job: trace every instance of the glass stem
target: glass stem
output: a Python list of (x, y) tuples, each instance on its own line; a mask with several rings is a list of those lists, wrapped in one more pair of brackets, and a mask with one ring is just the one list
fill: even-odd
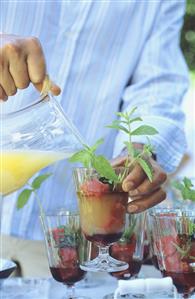
[(98, 246), (99, 250), (99, 256), (98, 257), (103, 260), (104, 260), (105, 258), (106, 260), (109, 255), (109, 246)]
[(73, 285), (68, 285), (67, 288), (67, 299), (75, 299), (75, 286)]

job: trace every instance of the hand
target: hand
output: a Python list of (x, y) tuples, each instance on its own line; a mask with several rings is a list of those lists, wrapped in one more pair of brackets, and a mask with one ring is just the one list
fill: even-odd
[[(166, 181), (167, 175), (153, 158), (149, 158), (149, 162), (150, 162), (153, 169), (153, 180), (154, 181), (150, 182), (145, 173), (139, 165), (140, 164), (136, 164), (132, 170), (123, 182), (122, 187), (125, 192), (129, 192), (129, 195), (132, 200), (128, 203), (127, 212), (132, 213), (138, 213), (143, 211), (154, 206), (162, 201), (166, 198), (166, 194), (161, 187), (164, 182)], [(112, 166), (123, 166), (127, 157), (128, 156), (124, 156), (116, 159), (112, 161)]]
[[(17, 89), (26, 89), (31, 81), (37, 89), (41, 91), (43, 82), (46, 75), (46, 65), (44, 56), (42, 48), (40, 43), (38, 39), (34, 37), (25, 38), (14, 35), (0, 34), (0, 100), (7, 100), (8, 96), (16, 95)], [(51, 91), (54, 95), (58, 95), (60, 92), (60, 88), (53, 83), (51, 87)]]

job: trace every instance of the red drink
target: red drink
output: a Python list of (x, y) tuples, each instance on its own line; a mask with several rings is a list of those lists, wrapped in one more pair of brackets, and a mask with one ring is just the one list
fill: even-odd
[(110, 185), (103, 183), (96, 179), (94, 179), (84, 183), (84, 184), (80, 186), (80, 190), (77, 194), (79, 199), (79, 203), (81, 219), (81, 224), (82, 230), (87, 239), (88, 240), (93, 242), (98, 245), (106, 246), (115, 242), (120, 239), (124, 230), (125, 222), (126, 206), (128, 199), (128, 193), (117, 191), (112, 191)]
[(163, 244), (163, 252), (166, 256), (164, 262), (166, 270), (162, 271), (163, 276), (172, 276), (173, 282), (177, 289), (179, 293), (186, 294), (186, 295), (192, 293), (195, 289), (195, 237), (184, 234), (178, 234), (174, 239), (170, 236), (172, 239), (171, 243), (167, 243), (167, 245)]
[(163, 271), (162, 273), (164, 277), (169, 276), (173, 279), (173, 282), (176, 287), (178, 292), (184, 294), (190, 294), (194, 292), (195, 288), (195, 272), (184, 273), (170, 272)]
[(71, 268), (55, 267), (50, 267), (50, 270), (53, 277), (56, 281), (61, 282), (65, 284), (71, 286), (69, 285), (74, 285), (74, 283), (79, 281), (83, 279), (86, 273), (85, 271), (81, 270), (79, 266), (75, 267), (76, 268), (69, 267)]
[(135, 252), (136, 246), (136, 236), (133, 234), (128, 241), (122, 241), (112, 245), (110, 249), (110, 255), (115, 258), (119, 260), (127, 262), (129, 266), (129, 268), (123, 271), (112, 273), (110, 274), (113, 276), (117, 278), (118, 279), (129, 279), (137, 275), (141, 269), (142, 261), (134, 258), (133, 256)]

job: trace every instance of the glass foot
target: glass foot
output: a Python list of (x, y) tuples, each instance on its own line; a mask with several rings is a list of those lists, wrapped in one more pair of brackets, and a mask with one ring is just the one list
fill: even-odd
[[(128, 295), (124, 295), (120, 296), (122, 295), (117, 296), (117, 299), (132, 299), (131, 295), (126, 294)], [(108, 294), (103, 297), (103, 299), (114, 299), (114, 293), (110, 294)]]
[(125, 262), (117, 260), (107, 255), (105, 256), (99, 256), (93, 260), (89, 261), (86, 262), (81, 265), (80, 266), (81, 269), (85, 271), (100, 272), (115, 272), (122, 271), (128, 269), (129, 265)]

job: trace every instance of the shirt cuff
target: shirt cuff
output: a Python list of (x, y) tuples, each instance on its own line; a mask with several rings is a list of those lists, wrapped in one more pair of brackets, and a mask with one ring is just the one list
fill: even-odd
[[(168, 173), (175, 171), (181, 161), (183, 156), (186, 151), (187, 147), (185, 135), (183, 127), (180, 127), (179, 124), (165, 117), (156, 116), (150, 117), (152, 116), (146, 116), (141, 118), (143, 119), (142, 125), (146, 124), (154, 127), (159, 132), (157, 135), (149, 136), (150, 141), (154, 148), (154, 152), (157, 157), (157, 161), (164, 170)], [(121, 132), (117, 135), (114, 148), (113, 157), (119, 156), (121, 152), (124, 148), (124, 141), (128, 140), (125, 133)], [(144, 144), (148, 142), (146, 136), (132, 136), (132, 142), (142, 143)], [(132, 126), (132, 130), (136, 128), (136, 126)]]

